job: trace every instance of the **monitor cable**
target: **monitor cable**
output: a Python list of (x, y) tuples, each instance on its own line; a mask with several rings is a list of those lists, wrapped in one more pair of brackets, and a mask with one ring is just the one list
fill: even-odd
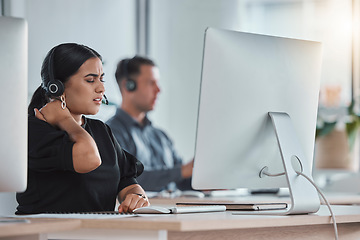
[[(313, 181), (313, 180), (306, 175), (301, 172), (296, 171), (297, 174), (302, 176), (310, 182), (315, 188), (326, 204), (328, 208), (331, 215), (332, 221), (333, 219), (333, 224), (335, 236), (335, 240), (338, 240), (338, 232), (336, 220), (329, 202), (328, 201), (325, 196), (319, 188)], [(268, 173), (265, 169), (262, 173), (267, 176), (271, 177), (275, 177), (285, 175), (285, 171), (284, 173), (272, 174)]]

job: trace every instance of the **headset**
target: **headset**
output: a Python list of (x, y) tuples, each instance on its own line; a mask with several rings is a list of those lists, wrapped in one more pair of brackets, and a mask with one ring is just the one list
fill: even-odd
[[(54, 47), (51, 51), (49, 56), (48, 65), (48, 69), (49, 81), (48, 83), (44, 88), (47, 94), (48, 95), (52, 97), (57, 97), (61, 96), (64, 92), (64, 86), (62, 82), (54, 77), (53, 66), (53, 57), (56, 47)], [(45, 82), (44, 78), (43, 81), (44, 82)]]
[(132, 92), (136, 90), (137, 86), (136, 81), (131, 78), (130, 77), (128, 73), (128, 67), (130, 60), (131, 59), (125, 59), (123, 65), (123, 70), (124, 76), (126, 79), (126, 89), (130, 92)]

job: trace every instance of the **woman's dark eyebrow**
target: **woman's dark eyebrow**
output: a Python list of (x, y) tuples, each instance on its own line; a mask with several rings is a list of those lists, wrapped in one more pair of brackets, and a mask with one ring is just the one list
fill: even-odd
[[(97, 77), (100, 75), (91, 73), (89, 74), (88, 74), (84, 77), (92, 76), (93, 77)], [(101, 76), (102, 77), (106, 74), (104, 73), (102, 73)]]

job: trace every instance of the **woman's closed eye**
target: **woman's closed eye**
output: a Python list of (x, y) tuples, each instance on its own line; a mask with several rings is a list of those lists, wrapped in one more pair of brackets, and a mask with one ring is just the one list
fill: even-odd
[[(96, 81), (93, 79), (89, 79), (91, 80), (84, 80), (87, 81), (88, 83), (92, 83)], [(100, 79), (100, 82), (104, 83), (106, 81), (104, 79)]]
[[(94, 83), (95, 81), (95, 79), (86, 79), (85, 78), (86, 82), (90, 83)], [(101, 77), (100, 82), (104, 83), (106, 81), (102, 78)]]

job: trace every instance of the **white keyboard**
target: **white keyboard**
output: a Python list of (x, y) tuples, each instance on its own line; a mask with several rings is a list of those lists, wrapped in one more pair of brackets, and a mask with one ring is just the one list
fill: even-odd
[(207, 212), (219, 212), (226, 211), (226, 206), (224, 205), (211, 205), (207, 206), (180, 206), (171, 208), (172, 213), (190, 213)]
[(60, 218), (81, 219), (104, 219), (121, 218), (130, 217), (134, 217), (137, 215), (130, 213), (121, 213), (114, 211), (108, 211), (104, 212), (89, 212), (59, 213), (44, 213), (40, 214), (20, 215), (10, 215), (6, 217), (17, 218)]
[(226, 211), (226, 206), (222, 205), (210, 205), (208, 206), (180, 206), (172, 207), (152, 206), (139, 208), (134, 210), (133, 212), (139, 214), (169, 214), (173, 213), (174, 214), (191, 213), (212, 212), (217, 212)]

